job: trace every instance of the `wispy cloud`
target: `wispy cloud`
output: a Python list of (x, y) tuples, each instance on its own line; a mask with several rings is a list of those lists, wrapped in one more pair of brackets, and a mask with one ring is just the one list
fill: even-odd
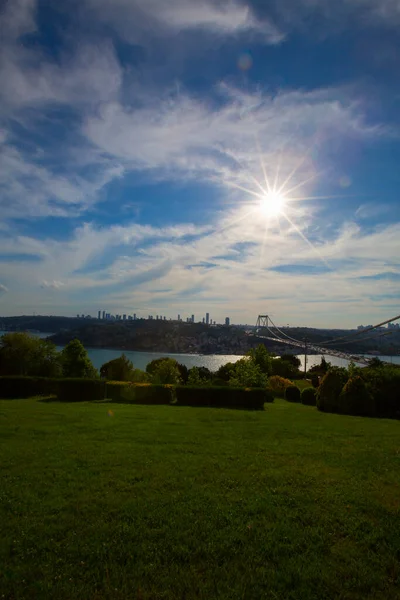
[(65, 284), (63, 282), (55, 280), (51, 281), (49, 281), (43, 280), (41, 283), (41, 288), (46, 289), (51, 289), (58, 290), (62, 288)]
[(120, 35), (132, 42), (146, 43), (149, 35), (156, 36), (165, 34), (165, 30), (174, 33), (187, 30), (202, 30), (221, 35), (236, 35), (242, 33), (258, 35), (264, 41), (271, 44), (279, 43), (285, 37), (269, 18), (257, 19), (252, 9), (251, 3), (231, 0), (220, 1), (208, 0), (171, 0), (167, 2), (160, 0), (150, 0), (144, 3), (139, 0), (86, 0), (86, 6), (96, 13), (97, 17), (113, 25)]
[(0, 295), (2, 295), (4, 293), (8, 292), (8, 288), (5, 285), (1, 284), (0, 285)]

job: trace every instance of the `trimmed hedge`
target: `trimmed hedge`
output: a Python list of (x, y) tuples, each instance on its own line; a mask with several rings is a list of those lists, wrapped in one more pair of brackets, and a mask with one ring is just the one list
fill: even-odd
[(20, 399), (38, 396), (44, 396), (55, 395), (57, 392), (57, 384), (58, 380), (44, 377), (20, 376), (2, 376), (0, 379), (0, 398), (5, 399)]
[(316, 406), (316, 396), (317, 392), (315, 388), (313, 387), (309, 387), (304, 389), (303, 389), (301, 393), (301, 403), (304, 405), (312, 406)]
[(301, 394), (300, 390), (297, 386), (293, 385), (289, 386), (285, 389), (285, 399), (290, 402), (300, 403), (301, 399)]
[(273, 396), (270, 390), (263, 388), (245, 388), (223, 387), (201, 387), (179, 386), (176, 389), (176, 396), (177, 400), (176, 405), (181, 406), (204, 407), (233, 408), (255, 410), (263, 410), (264, 402), (273, 402)]
[(137, 384), (122, 382), (106, 382), (106, 397), (113, 402), (120, 403), (154, 405), (167, 405), (171, 403), (173, 399), (173, 394), (172, 387), (168, 385)]
[(57, 380), (57, 396), (59, 401), (64, 402), (77, 402), (101, 400), (105, 398), (105, 381), (98, 379), (72, 378), (65, 378)]

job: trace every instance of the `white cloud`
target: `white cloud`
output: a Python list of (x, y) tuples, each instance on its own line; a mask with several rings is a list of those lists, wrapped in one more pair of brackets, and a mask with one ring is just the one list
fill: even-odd
[(144, 2), (140, 0), (86, 0), (86, 6), (100, 19), (114, 26), (120, 35), (131, 42), (147, 44), (149, 36), (155, 37), (187, 30), (202, 30), (222, 35), (231, 35), (243, 33), (256, 35), (266, 43), (273, 44), (281, 42), (284, 36), (268, 17), (261, 20), (256, 18), (251, 8), (251, 4), (246, 2), (229, 0), (222, 1), (206, 0), (151, 0)]
[[(58, 289), (57, 306), (65, 307), (65, 311), (95, 312), (103, 306), (115, 311), (146, 310), (163, 311), (170, 315), (184, 311), (205, 312), (206, 308), (219, 318), (229, 314), (239, 321), (252, 322), (257, 314), (267, 309), (281, 321), (309, 324), (337, 323), (355, 325), (363, 316), (378, 319), (387, 315), (391, 303), (394, 309), (399, 292), (400, 267), (397, 250), (400, 237), (400, 223), (368, 233), (350, 223), (330, 239), (324, 239), (322, 229), (319, 239), (314, 240), (316, 252), (302, 240), (291, 226), (282, 224), (281, 231), (255, 214), (239, 221), (245, 210), (237, 209), (229, 215), (218, 215), (213, 226), (201, 231), (191, 224), (170, 228), (141, 227), (137, 225), (96, 229), (88, 225), (77, 230), (71, 242), (42, 241), (20, 238), (16, 242), (20, 252), (34, 252), (42, 256), (42, 261), (36, 264), (34, 271), (25, 264), (4, 264), (3, 274), (11, 283), (15, 294), (10, 300), (10, 307), (23, 306), (24, 298), (19, 289), (29, 290), (29, 301), (36, 306), (44, 306), (51, 302), (45, 290)], [(94, 257), (113, 253), (109, 264), (91, 271), (84, 269)], [(391, 272), (394, 277), (378, 280), (364, 278)], [(0, 246), (0, 252), (12, 252), (12, 246)], [(42, 281), (42, 292), (36, 292), (38, 276)], [(293, 266), (288, 274), (283, 268)], [(228, 219), (232, 226), (225, 227)]]
[[(283, 170), (289, 173), (296, 162), (311, 147), (317, 146), (321, 152), (332, 139), (341, 140), (378, 135), (380, 127), (370, 126), (365, 119), (361, 105), (343, 97), (341, 90), (328, 89), (311, 92), (282, 92), (274, 97), (257, 93), (244, 96), (226, 85), (221, 87), (220, 107), (216, 109), (187, 95), (181, 94), (161, 100), (149, 99), (148, 103), (138, 108), (126, 108), (117, 103), (104, 104), (97, 117), (88, 117), (84, 130), (89, 140), (101, 150), (130, 165), (131, 169), (151, 169), (155, 177), (174, 177), (178, 171), (180, 176), (224, 179), (228, 176), (233, 177), (241, 170), (238, 164), (243, 164), (248, 168), (260, 170), (259, 146), (263, 150), (265, 162), (275, 171), (278, 153), (284, 147), (284, 159)], [(311, 167), (306, 155), (303, 167)]]
[(41, 283), (41, 288), (47, 289), (51, 289), (58, 290), (64, 286), (65, 285), (63, 282), (55, 280), (49, 281), (43, 280)]

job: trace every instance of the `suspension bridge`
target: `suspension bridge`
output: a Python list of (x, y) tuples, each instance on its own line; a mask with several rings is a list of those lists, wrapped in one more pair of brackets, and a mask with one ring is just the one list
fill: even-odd
[[(390, 334), (391, 332), (382, 332), (378, 329), (389, 323), (392, 323), (400, 319), (400, 315), (386, 320), (376, 325), (346, 335), (320, 342), (318, 344), (310, 342), (307, 338), (300, 340), (289, 335), (276, 326), (269, 315), (259, 315), (257, 319), (255, 333), (259, 338), (293, 347), (301, 348), (305, 356), (305, 370), (307, 362), (307, 355), (311, 352), (328, 355), (362, 364), (367, 365), (371, 359), (364, 356), (359, 356), (337, 349), (338, 344), (339, 346), (359, 341), (379, 338)], [(364, 335), (378, 330), (378, 334), (366, 337)]]

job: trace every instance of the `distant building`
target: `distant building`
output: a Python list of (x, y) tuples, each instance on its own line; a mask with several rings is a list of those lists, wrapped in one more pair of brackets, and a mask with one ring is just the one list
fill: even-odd
[(106, 313), (103, 309), (102, 315), (102, 319), (105, 320), (106, 316)]
[(98, 314), (98, 320), (102, 319), (101, 318), (101, 312), (99, 309)]
[(123, 319), (125, 322), (126, 318), (126, 314), (123, 314)]
[(181, 317), (179, 313), (178, 315), (178, 322), (182, 321), (181, 320)]
[(133, 318), (133, 320), (136, 320), (136, 313), (134, 313)]
[(193, 314), (191, 317), (191, 322), (194, 323), (195, 322), (195, 318)]
[(85, 317), (84, 313), (83, 315), (82, 313), (81, 318), (84, 319)]
[(205, 321), (208, 326), (209, 324), (209, 314), (207, 311)]
[(230, 319), (231, 318), (227, 317), (225, 319), (225, 326), (230, 326)]
[(80, 315), (78, 313), (77, 316), (78, 320), (80, 317)]
[(205, 324), (205, 319), (203, 316), (202, 323)]

